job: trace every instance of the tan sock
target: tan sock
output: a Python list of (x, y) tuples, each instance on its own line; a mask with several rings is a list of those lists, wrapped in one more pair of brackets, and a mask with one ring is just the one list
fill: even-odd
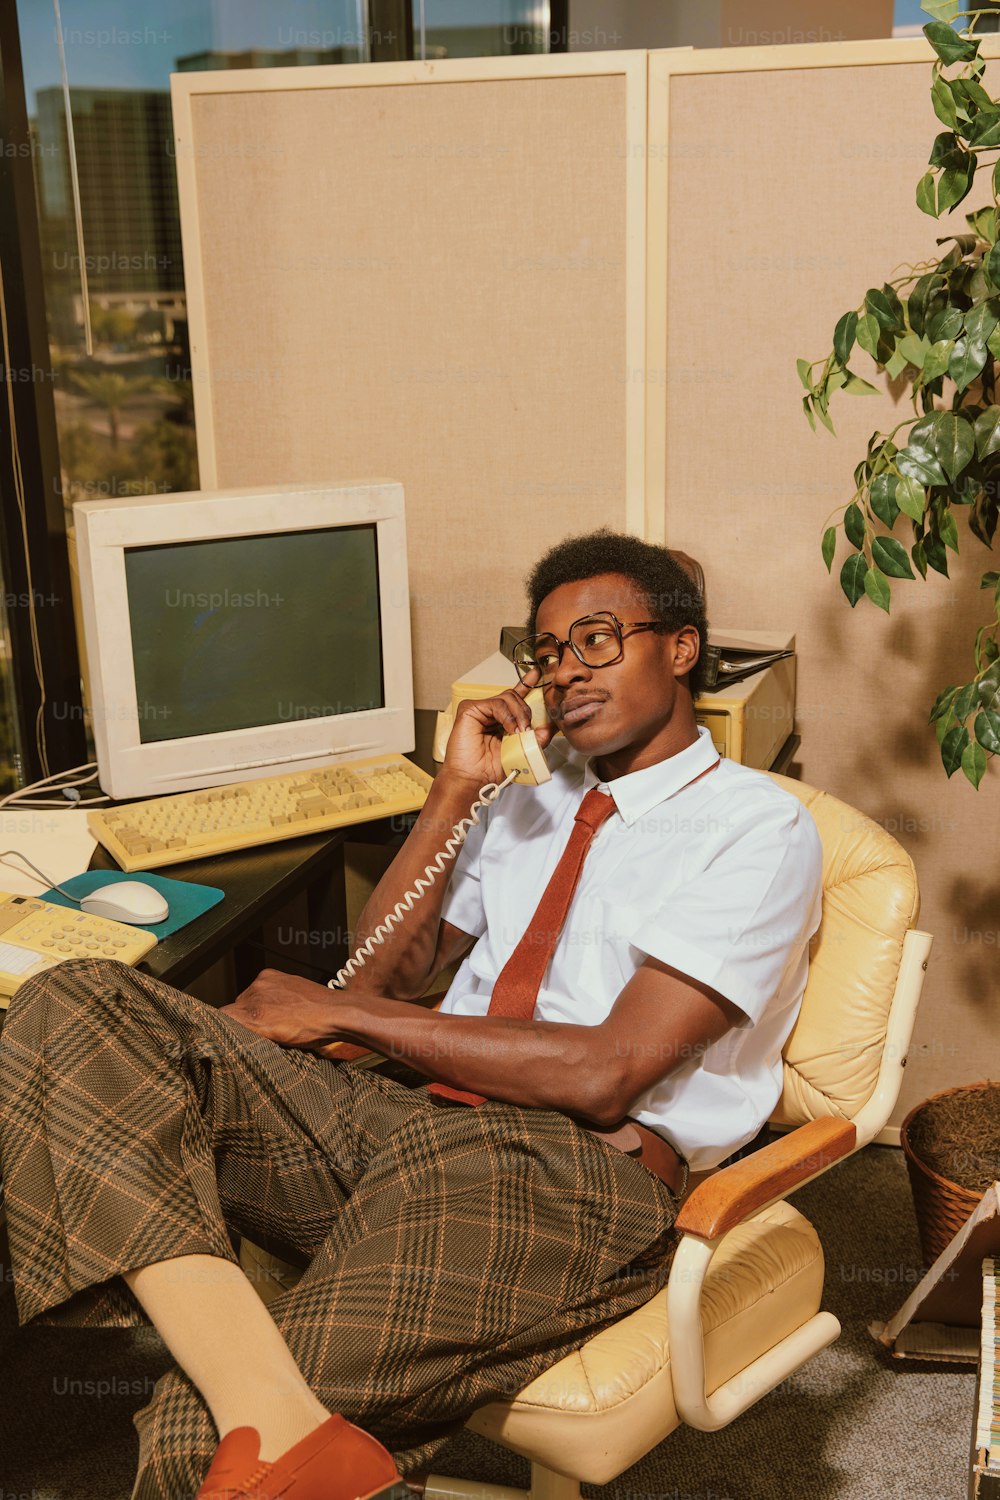
[(159, 1262), (124, 1274), (124, 1278), (175, 1359), (202, 1394), (221, 1438), (238, 1426), (254, 1427), (261, 1436), (261, 1460), (271, 1463), (330, 1416), (307, 1385), (272, 1317), (239, 1267), (220, 1257), (198, 1254)]

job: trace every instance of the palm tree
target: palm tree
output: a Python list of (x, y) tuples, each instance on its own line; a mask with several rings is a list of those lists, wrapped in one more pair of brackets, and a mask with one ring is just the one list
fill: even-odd
[(151, 388), (151, 377), (140, 375), (129, 378), (116, 372), (100, 370), (89, 372), (71, 372), (71, 380), (80, 391), (89, 397), (90, 401), (106, 412), (111, 448), (117, 450), (119, 435), (119, 417), (124, 406)]

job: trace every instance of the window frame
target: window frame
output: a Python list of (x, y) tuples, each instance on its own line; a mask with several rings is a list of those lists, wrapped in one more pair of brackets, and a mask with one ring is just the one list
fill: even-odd
[[(0, 6), (0, 200), (0, 253), (11, 367), (6, 370), (0, 345), (0, 378), (5, 386), (0, 424), (0, 534), (7, 623), (11, 647), (11, 699), (21, 748), (14, 765), (20, 784), (32, 783), (47, 774), (35, 731), (41, 709), (48, 772), (64, 771), (85, 761), (87, 754), (63, 499), (35, 193), (33, 145), (29, 130), (16, 6)], [(12, 402), (25, 500), (24, 533), (14, 485), (15, 453), (9, 419), (8, 392)], [(36, 677), (29, 602), (33, 598), (42, 682)]]

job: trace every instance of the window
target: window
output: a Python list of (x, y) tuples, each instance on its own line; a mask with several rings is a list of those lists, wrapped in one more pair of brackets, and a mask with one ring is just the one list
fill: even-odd
[[(169, 87), (172, 71), (352, 63), (414, 56), (440, 57), (555, 50), (551, 6), (514, 0), (412, 0), (371, 0), (214, 0), (213, 5), (174, 0), (137, 12), (115, 0), (61, 0), (61, 36), (52, 0), (16, 0), (16, 13), (4, 25), (20, 33), (20, 59), (38, 225), (37, 264), (24, 269), (44, 290), (44, 322), (52, 370), (39, 371), (52, 390), (38, 393), (37, 425), (44, 428), (46, 401), (56, 420), (48, 452), (57, 496), (48, 498), (48, 537), (60, 499), (67, 527), (74, 501), (199, 487)], [(9, 671), (6, 621), (0, 609), (0, 786), (22, 779), (14, 704), (27, 697)], [(14, 536), (11, 485), (1, 480), (8, 539)], [(8, 543), (3, 576), (9, 580), (14, 548)], [(9, 69), (14, 48), (8, 44), (3, 67)], [(63, 711), (79, 717), (79, 699)], [(22, 739), (29, 705), (21, 705)]]

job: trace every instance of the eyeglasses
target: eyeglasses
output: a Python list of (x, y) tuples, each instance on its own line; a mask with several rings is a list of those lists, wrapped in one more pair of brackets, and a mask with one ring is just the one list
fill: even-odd
[(551, 633), (529, 636), (516, 643), (513, 653), (513, 662), (522, 680), (531, 670), (540, 673), (537, 686), (547, 686), (552, 682), (561, 662), (563, 649), (567, 644), (579, 661), (590, 667), (599, 668), (617, 663), (624, 654), (623, 633), (666, 629), (661, 621), (621, 622), (612, 612), (598, 612), (572, 622), (567, 640), (560, 640)]

